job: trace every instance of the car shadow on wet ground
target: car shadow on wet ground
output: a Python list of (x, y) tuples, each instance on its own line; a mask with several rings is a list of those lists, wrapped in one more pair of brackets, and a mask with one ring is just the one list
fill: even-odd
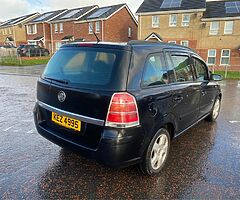
[[(188, 198), (200, 198), (202, 195), (205, 198), (228, 197), (229, 190), (237, 190), (237, 187), (229, 188), (225, 185), (218, 167), (210, 170), (212, 163), (211, 159), (215, 159), (211, 155), (215, 142), (217, 123), (212, 124), (204, 121), (194, 127), (177, 139), (173, 141), (170, 156), (166, 165), (161, 173), (152, 177), (142, 175), (136, 165), (125, 169), (112, 169), (101, 165), (93, 161), (80, 156), (75, 152), (64, 149), (60, 150), (58, 161), (53, 164), (41, 177), (38, 187), (39, 195), (43, 198), (72, 198), (76, 197), (93, 199), (98, 198), (131, 198), (138, 199), (167, 198), (171, 199)], [(212, 180), (216, 175), (216, 180)]]

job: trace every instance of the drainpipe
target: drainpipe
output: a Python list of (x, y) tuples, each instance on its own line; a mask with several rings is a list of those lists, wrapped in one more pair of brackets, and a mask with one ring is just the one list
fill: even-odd
[(139, 14), (139, 30), (138, 28), (139, 32), (139, 36), (138, 39), (141, 40), (141, 14)]
[(102, 24), (102, 41), (104, 41), (104, 25), (103, 20), (101, 20)]
[(44, 22), (42, 22), (43, 27), (44, 41), (44, 48), (46, 48), (46, 40), (45, 35), (46, 37), (45, 30)]
[(16, 39), (14, 26), (12, 25), (13, 36), (14, 42), (15, 47), (16, 45)]
[(53, 41), (52, 28), (52, 23), (50, 23), (50, 27), (51, 39), (51, 52), (53, 56), (53, 50), (54, 52), (53, 47)]

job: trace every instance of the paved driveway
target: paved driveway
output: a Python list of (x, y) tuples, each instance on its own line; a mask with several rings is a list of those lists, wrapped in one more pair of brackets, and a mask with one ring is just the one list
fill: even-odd
[(0, 199), (67, 199), (98, 198), (127, 198), (142, 199), (149, 198), (172, 199), (184, 199), (188, 198), (203, 199), (240, 199), (240, 193), (240, 85), (235, 81), (222, 82), (223, 95), (222, 110), (218, 122), (212, 124), (204, 121), (192, 128), (185, 134), (173, 141), (170, 157), (166, 166), (160, 175), (148, 177), (142, 175), (135, 166), (120, 170), (108, 168), (85, 158), (76, 153), (64, 150), (41, 137), (34, 128), (32, 112), (35, 101), (36, 77), (3, 74), (8, 72), (0, 69), (0, 166)]

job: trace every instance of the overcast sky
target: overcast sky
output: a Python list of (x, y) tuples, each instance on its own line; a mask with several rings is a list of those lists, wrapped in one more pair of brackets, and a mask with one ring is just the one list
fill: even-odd
[(114, 4), (127, 3), (134, 14), (136, 11), (143, 1), (144, 0), (0, 0), (1, 5), (0, 6), (0, 21), (2, 21), (16, 17), (36, 12), (40, 12), (40, 13), (52, 10), (64, 8), (73, 8), (90, 5), (96, 4), (100, 6), (112, 5)]
[(3, 21), (12, 18), (35, 12), (39, 12), (41, 13), (47, 11), (64, 8), (74, 8), (84, 6), (93, 5), (95, 4), (101, 6), (112, 5), (114, 4), (127, 3), (132, 11), (135, 13), (137, 9), (143, 1), (144, 0), (0, 0), (1, 5), (0, 6), (0, 21)]

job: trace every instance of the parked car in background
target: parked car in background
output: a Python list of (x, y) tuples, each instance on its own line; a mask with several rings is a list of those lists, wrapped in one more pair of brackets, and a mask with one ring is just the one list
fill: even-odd
[(221, 76), (210, 73), (206, 64), (199, 55), (190, 49), (182, 46), (162, 43), (155, 43), (139, 41), (132, 41), (127, 44), (109, 43), (75, 43), (62, 46), (51, 59), (37, 85), (37, 100), (34, 112), (35, 123), (39, 133), (51, 141), (63, 147), (76, 149), (83, 153), (92, 157), (105, 164), (115, 167), (121, 167), (139, 163), (142, 171), (148, 175), (159, 173), (168, 158), (171, 140), (175, 138), (200, 121), (206, 119), (212, 122), (216, 120), (219, 114), (222, 96), (219, 84), (215, 81), (221, 81)]
[(12, 49), (10, 48), (16, 49), (17, 47), (12, 45), (6, 44), (2, 45), (0, 45), (0, 48), (3, 49)]
[(33, 57), (34, 56), (49, 56), (49, 54), (50, 54), (48, 49), (41, 47), (37, 45), (20, 45), (17, 50), (18, 54), (21, 56)]

